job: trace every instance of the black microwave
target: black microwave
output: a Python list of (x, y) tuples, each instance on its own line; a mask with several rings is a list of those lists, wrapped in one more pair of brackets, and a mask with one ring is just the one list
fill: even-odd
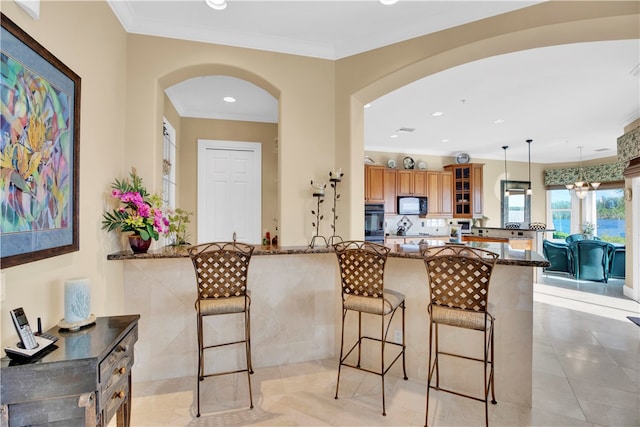
[(428, 206), (427, 197), (401, 196), (397, 196), (397, 213), (400, 215), (426, 215), (428, 212)]

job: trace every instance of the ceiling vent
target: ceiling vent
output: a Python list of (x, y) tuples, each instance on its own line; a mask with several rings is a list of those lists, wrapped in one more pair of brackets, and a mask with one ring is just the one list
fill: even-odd
[(608, 148), (599, 148), (601, 149), (597, 149), (593, 150), (596, 152), (600, 152), (609, 151), (612, 149)]
[(635, 77), (636, 77), (640, 76), (640, 64), (639, 62), (636, 66), (631, 69), (630, 74)]
[(416, 130), (414, 129), (416, 128), (401, 127), (403, 128), (399, 128), (396, 132), (403, 133), (410, 133)]

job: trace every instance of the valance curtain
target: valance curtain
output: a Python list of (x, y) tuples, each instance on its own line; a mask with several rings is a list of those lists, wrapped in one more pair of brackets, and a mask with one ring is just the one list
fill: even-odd
[[(583, 175), (586, 180), (590, 182), (601, 182), (601, 183), (624, 180), (623, 172), (624, 170), (624, 164), (620, 162), (594, 166), (582, 167)], [(577, 181), (579, 177), (580, 168), (563, 168), (559, 169), (544, 170), (544, 182), (545, 186), (563, 186), (567, 184), (571, 184)]]

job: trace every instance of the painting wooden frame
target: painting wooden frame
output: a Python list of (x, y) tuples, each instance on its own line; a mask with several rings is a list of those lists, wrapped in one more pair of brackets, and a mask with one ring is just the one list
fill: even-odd
[(80, 102), (81, 78), (35, 40), (0, 12), (1, 32), (0, 66), (3, 75), (0, 90), (1, 113), (0, 154), (0, 267), (5, 268), (73, 252), (79, 250), (79, 156)]

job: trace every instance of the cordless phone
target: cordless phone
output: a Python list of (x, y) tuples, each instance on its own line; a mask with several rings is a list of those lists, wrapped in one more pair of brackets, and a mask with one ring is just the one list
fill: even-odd
[(38, 319), (38, 330), (34, 333), (31, 329), (23, 308), (21, 307), (10, 311), (11, 317), (16, 330), (21, 340), (14, 346), (8, 346), (4, 348), (5, 352), (9, 358), (21, 361), (28, 360), (33, 360), (37, 357), (47, 354), (57, 348), (53, 344), (58, 341), (58, 336), (41, 332), (41, 328), (40, 319)]
[(13, 322), (16, 330), (20, 338), (21, 342), (21, 346), (26, 350), (30, 350), (35, 349), (39, 345), (36, 340), (34, 335), (31, 329), (25, 313), (22, 307), (15, 309), (10, 311)]

